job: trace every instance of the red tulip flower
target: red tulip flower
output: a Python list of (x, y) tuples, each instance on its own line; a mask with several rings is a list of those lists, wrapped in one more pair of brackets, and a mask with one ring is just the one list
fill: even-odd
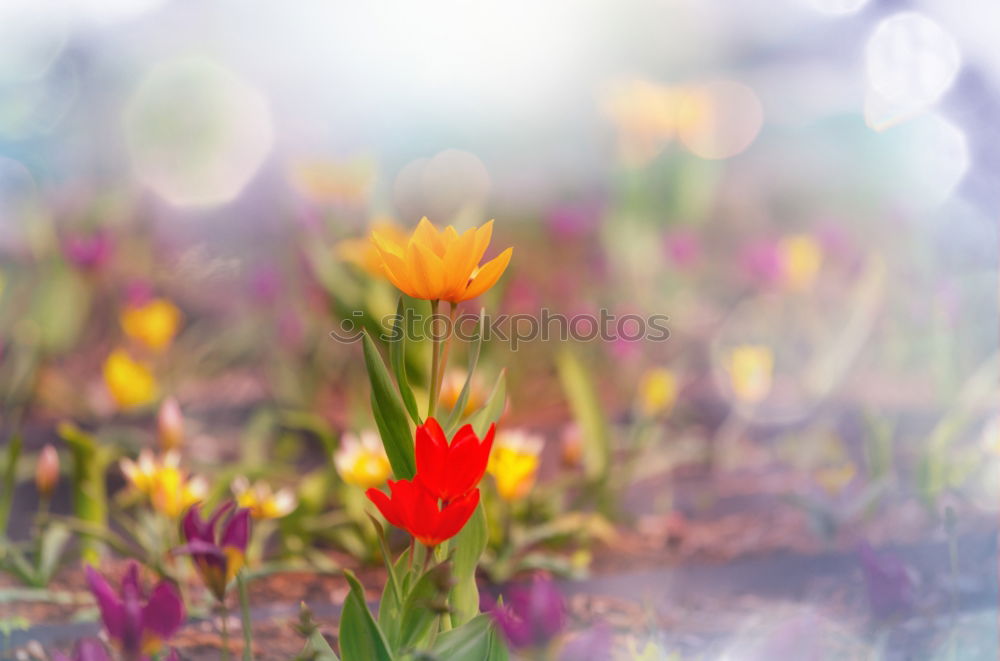
[(494, 438), (495, 425), (491, 425), (483, 440), (478, 439), (470, 424), (463, 426), (453, 437), (450, 444), (438, 422), (433, 418), (428, 418), (424, 424), (417, 427), (415, 441), (415, 453), (417, 473), (415, 480), (437, 498), (447, 503), (467, 494), (475, 489), (485, 474)]
[(375, 488), (370, 489), (365, 493), (390, 523), (405, 530), (426, 546), (433, 547), (453, 537), (462, 529), (478, 505), (480, 494), (478, 488), (470, 491), (459, 497), (439, 506), (438, 498), (417, 481), (402, 480), (396, 481), (388, 480), (391, 496)]

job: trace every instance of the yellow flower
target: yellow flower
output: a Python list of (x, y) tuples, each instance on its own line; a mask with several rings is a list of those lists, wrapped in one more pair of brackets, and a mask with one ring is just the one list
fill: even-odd
[(268, 484), (261, 481), (251, 485), (247, 478), (239, 475), (233, 482), (232, 489), (239, 507), (249, 509), (253, 518), (257, 520), (282, 518), (294, 510), (297, 505), (297, 500), (290, 489), (283, 488), (274, 493)]
[(157, 396), (157, 386), (155, 378), (149, 368), (144, 364), (134, 360), (125, 350), (119, 349), (109, 354), (104, 363), (103, 370), (104, 379), (108, 390), (119, 407), (123, 409), (135, 408), (152, 402)]
[(382, 260), (383, 274), (400, 290), (415, 298), (430, 300), (444, 300), (455, 303), (474, 298), (491, 288), (503, 273), (511, 258), (512, 248), (508, 248), (495, 258), (480, 266), (480, 262), (490, 242), (493, 223), (492, 219), (481, 227), (469, 229), (461, 235), (450, 225), (440, 232), (425, 216), (405, 243), (397, 241), (376, 231), (372, 233), (372, 241)]
[(207, 483), (200, 477), (189, 478), (186, 472), (180, 468), (180, 456), (177, 452), (171, 451), (157, 457), (148, 449), (141, 452), (137, 461), (125, 458), (120, 461), (119, 465), (122, 472), (134, 490), (147, 496), (156, 510), (171, 518), (177, 518), (187, 508), (206, 497), (208, 490)]
[(740, 345), (732, 349), (729, 358), (729, 369), (732, 389), (737, 398), (747, 403), (756, 403), (762, 401), (770, 393), (772, 382), (774, 363), (774, 356), (772, 351), (769, 347), (760, 345)]
[(541, 437), (518, 430), (505, 430), (497, 434), (487, 469), (495, 478), (498, 492), (503, 499), (509, 502), (518, 500), (526, 496), (534, 485), (540, 461), (540, 454), (543, 443)]
[(120, 323), (127, 336), (152, 350), (157, 351), (165, 349), (172, 341), (178, 329), (181, 319), (181, 311), (168, 300), (160, 298), (138, 305), (130, 306), (123, 310), (120, 316)]
[(679, 388), (677, 379), (673, 372), (666, 368), (654, 368), (647, 371), (642, 375), (639, 386), (639, 405), (642, 412), (645, 416), (650, 417), (668, 412), (673, 406), (677, 398)]
[(377, 434), (371, 431), (364, 431), (358, 436), (346, 432), (342, 437), (338, 449), (334, 452), (333, 459), (337, 471), (345, 482), (365, 489), (380, 486), (385, 483), (391, 474), (391, 467), (383, 446)]
[[(378, 251), (370, 238), (354, 238), (342, 240), (336, 244), (335, 251), (338, 258), (354, 265), (372, 275), (379, 276), (383, 275), (382, 259)], [(391, 242), (402, 245), (409, 239), (407, 233), (393, 222), (386, 220), (380, 220), (372, 224), (372, 232), (388, 238)]]
[(789, 288), (797, 290), (806, 290), (811, 287), (821, 267), (823, 258), (822, 248), (816, 240), (806, 234), (799, 234), (785, 237), (779, 241), (779, 252), (783, 268), (783, 275), (785, 283)]
[[(439, 401), (444, 408), (450, 411), (456, 406), (468, 373), (460, 369), (452, 369), (447, 371), (443, 380)], [(483, 387), (482, 381), (474, 373), (472, 380), (466, 405), (461, 416), (469, 415), (485, 403), (487, 395)]]

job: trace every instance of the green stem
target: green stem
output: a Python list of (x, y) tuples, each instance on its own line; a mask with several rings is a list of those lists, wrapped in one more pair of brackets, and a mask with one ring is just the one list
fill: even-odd
[(218, 605), (218, 609), (221, 620), (222, 657), (221, 655), (222, 661), (230, 661), (231, 658), (229, 642), (228, 615), (228, 610), (225, 605), (226, 604), (220, 602)]
[[(428, 410), (427, 417), (434, 417), (435, 415), (440, 385), (438, 376), (441, 347), (441, 341), (432, 335), (432, 356), (430, 376), (430, 383), (428, 399)], [(437, 314), (439, 307), (439, 301), (435, 300), (431, 302), (431, 316), (432, 320)]]
[(252, 624), (246, 576), (246, 569), (239, 571), (237, 577), (238, 590), (240, 605), (244, 645), (243, 657), (243, 661), (253, 661), (252, 648)]

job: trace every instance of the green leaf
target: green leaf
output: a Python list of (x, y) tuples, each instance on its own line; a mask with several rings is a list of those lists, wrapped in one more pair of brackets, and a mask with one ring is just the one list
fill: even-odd
[(480, 558), (488, 543), (488, 531), (485, 511), (482, 503), (480, 503), (467, 523), (454, 539), (453, 573), (455, 585), (451, 592), (452, 624), (457, 627), (471, 620), (479, 611), (479, 594), (476, 579), (476, 569)]
[(393, 661), (393, 656), (383, 634), (367, 606), (363, 588), (352, 572), (344, 569), (344, 574), (350, 585), (350, 592), (345, 601), (341, 616), (339, 634), (342, 661)]
[(481, 350), (483, 335), (481, 331), (486, 309), (481, 309), (481, 311), (475, 332), (475, 340), (469, 350), (467, 372), (465, 381), (462, 390), (443, 427), (447, 436), (451, 436), (458, 424), (466, 407), (471, 390), (473, 377)]
[(595, 387), (590, 375), (577, 355), (567, 347), (557, 356), (557, 367), (561, 381), (575, 419), (580, 426), (583, 438), (582, 443), (584, 470), (586, 477), (593, 482), (602, 481), (607, 475), (609, 466), (611, 449), (611, 434)]
[(379, 545), (387, 572), (387, 581), (379, 605), (378, 622), (387, 639), (391, 643), (398, 638), (400, 612), (402, 607), (403, 595), (398, 581), (396, 568), (393, 564), (391, 555), (385, 539), (384, 530), (381, 524), (369, 513), (368, 516), (375, 528)]
[(432, 654), (441, 661), (507, 661), (509, 656), (506, 646), (496, 632), (491, 620), (485, 613), (475, 617), (464, 625), (443, 633), (439, 636), (432, 650)]
[(22, 439), (19, 433), (15, 433), (9, 438), (6, 458), (0, 491), (0, 536), (5, 535), (8, 521), (12, 507), (17, 475), (17, 467), (22, 447)]
[(500, 371), (500, 373), (492, 391), (482, 409), (472, 416), (471, 423), (476, 433), (480, 438), (484, 435), (491, 424), (495, 423), (503, 413), (506, 402), (506, 369)]
[(388, 342), (390, 362), (403, 403), (413, 422), (418, 425), (422, 423), (413, 391), (409, 384), (406, 371), (405, 360), (406, 329), (401, 327), (404, 318), (405, 308), (403, 298), (399, 297), (397, 305), (396, 317), (393, 326), (393, 339)]
[[(67, 443), (71, 451), (72, 465), (72, 479), (74, 510), (79, 519), (97, 529), (106, 529), (108, 522), (108, 511), (104, 472), (108, 454), (102, 452), (95, 439), (70, 423), (62, 423), (58, 429), (58, 433)], [(81, 539), (81, 554), (85, 562), (96, 564), (103, 553), (103, 545), (96, 536), (88, 535)]]
[(37, 577), (41, 586), (46, 586), (58, 569), (61, 558), (72, 535), (67, 526), (54, 523), (47, 527), (42, 537), (38, 562)]
[(303, 601), (300, 606), (299, 622), (295, 628), (306, 640), (303, 650), (294, 661), (339, 661), (337, 656), (315, 622), (312, 613)]
[(440, 616), (448, 613), (447, 595), (451, 586), (451, 568), (449, 562), (446, 561), (433, 566), (421, 575), (406, 596), (402, 607), (398, 642), (394, 649), (398, 651), (418, 648), (420, 642), (424, 639)]
[(392, 383), (383, 361), (374, 343), (366, 332), (363, 338), (364, 358), (372, 389), (371, 397), (373, 414), (396, 479), (412, 479), (416, 472), (413, 441), (406, 412)]

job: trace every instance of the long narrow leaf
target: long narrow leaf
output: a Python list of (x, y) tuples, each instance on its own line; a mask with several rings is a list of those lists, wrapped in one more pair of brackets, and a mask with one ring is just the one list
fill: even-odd
[(473, 618), (479, 611), (479, 593), (476, 581), (476, 568), (480, 558), (488, 543), (487, 519), (481, 502), (467, 523), (454, 539), (453, 575), (455, 583), (451, 593), (452, 623), (456, 627), (464, 624)]
[(363, 338), (364, 358), (372, 389), (372, 407), (375, 420), (396, 479), (411, 479), (415, 473), (414, 445), (406, 412), (392, 383), (383, 361), (374, 343), (366, 333)]
[(509, 655), (506, 647), (497, 634), (490, 618), (486, 615), (479, 615), (463, 625), (444, 633), (439, 636), (432, 650), (433, 657), (441, 661), (507, 661)]
[(567, 347), (557, 356), (557, 366), (562, 385), (575, 419), (580, 426), (583, 438), (582, 447), (583, 453), (584, 473), (589, 480), (596, 482), (604, 479), (608, 472), (611, 450), (611, 435), (593, 380), (576, 353)]
[(389, 341), (389, 352), (390, 362), (403, 403), (413, 422), (418, 425), (422, 423), (415, 397), (409, 383), (406, 371), (405, 360), (406, 329), (402, 326), (405, 310), (403, 298), (400, 297), (397, 304), (396, 316), (393, 328), (393, 339)]
[(14, 433), (9, 440), (5, 465), (0, 488), (0, 537), (5, 534), (12, 506), (17, 474), (17, 467), (22, 446), (22, 440), (20, 434)]
[(477, 435), (481, 437), (485, 434), (491, 424), (497, 422), (503, 413), (506, 403), (506, 370), (501, 370), (493, 389), (484, 406), (470, 420)]
[(393, 661), (393, 656), (383, 634), (367, 606), (363, 588), (352, 572), (345, 570), (344, 574), (350, 585), (350, 591), (345, 601), (341, 616), (339, 632), (340, 648), (342, 661)]
[(444, 427), (447, 435), (451, 436), (461, 418), (469, 398), (474, 374), (480, 353), (483, 339), (482, 326), (486, 310), (482, 308), (475, 332), (475, 339), (469, 349), (467, 372), (465, 381), (459, 396), (446, 421)]

